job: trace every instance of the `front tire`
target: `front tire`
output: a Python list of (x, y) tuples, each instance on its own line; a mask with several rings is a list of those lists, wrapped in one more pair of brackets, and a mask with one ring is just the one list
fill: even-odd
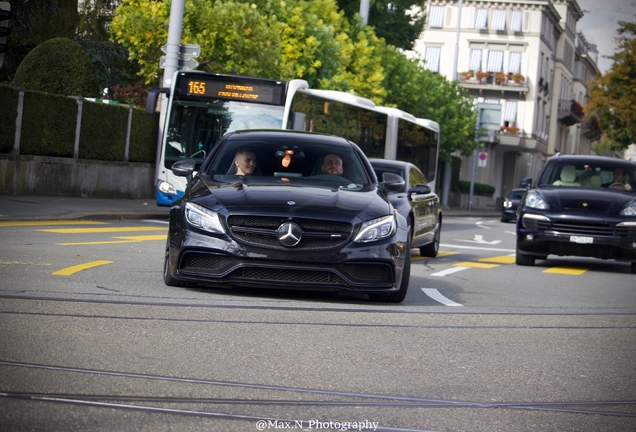
[(441, 236), (441, 229), (442, 225), (441, 221), (439, 221), (435, 232), (434, 237), (432, 242), (424, 246), (420, 247), (420, 256), (429, 257), (433, 258), (437, 256), (439, 252), (439, 248)]
[(525, 266), (534, 266), (535, 262), (535, 256), (522, 253), (519, 249), (518, 246), (516, 252), (516, 257), (515, 259), (516, 265)]
[(170, 252), (169, 245), (169, 238), (166, 243), (166, 247), (164, 256), (164, 260), (163, 275), (164, 282), (167, 286), (176, 287), (187, 287), (191, 285), (187, 282), (180, 281), (176, 279), (170, 274), (169, 265)]
[(631, 265), (630, 270), (631, 274), (636, 274), (636, 262), (632, 262)]

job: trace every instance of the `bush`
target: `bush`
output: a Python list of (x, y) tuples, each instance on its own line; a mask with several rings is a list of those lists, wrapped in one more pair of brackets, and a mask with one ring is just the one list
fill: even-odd
[(54, 38), (39, 45), (28, 54), (21, 63), (17, 70), (13, 80), (13, 85), (22, 86), (29, 90), (37, 91), (68, 96), (99, 97), (99, 90), (94, 67), (86, 53), (79, 44), (69, 39), (61, 38)]
[[(477, 195), (490, 196), (495, 192), (495, 188), (493, 186), (485, 184), (475, 183), (473, 192)], [(459, 180), (459, 191), (463, 193), (470, 193), (470, 181), (465, 181)]]

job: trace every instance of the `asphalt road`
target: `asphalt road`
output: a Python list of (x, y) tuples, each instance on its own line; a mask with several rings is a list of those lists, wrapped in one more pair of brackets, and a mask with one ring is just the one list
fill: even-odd
[(515, 266), (513, 225), (500, 223), (496, 218), (445, 218), (440, 254), (436, 259), (418, 258), (414, 250), (411, 283), (405, 303), (398, 305), (371, 302), (365, 296), (303, 292), (246, 290), (184, 289), (165, 286), (160, 276), (167, 225), (161, 220), (60, 221), (0, 225), (0, 430), (140, 430), (247, 431), (264, 430), (605, 431), (636, 431), (636, 279), (626, 264), (585, 259), (549, 259), (529, 268)]

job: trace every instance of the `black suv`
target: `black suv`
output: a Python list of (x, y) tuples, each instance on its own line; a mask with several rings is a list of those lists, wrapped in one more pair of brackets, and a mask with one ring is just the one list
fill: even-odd
[(532, 180), (528, 178), (521, 183), (530, 188), (519, 204), (516, 230), (517, 234), (516, 265), (534, 266), (535, 259), (546, 259), (548, 255), (589, 257), (631, 262), (631, 273), (636, 273), (636, 163), (626, 160), (596, 156), (563, 156), (558, 155), (549, 159), (532, 188)]

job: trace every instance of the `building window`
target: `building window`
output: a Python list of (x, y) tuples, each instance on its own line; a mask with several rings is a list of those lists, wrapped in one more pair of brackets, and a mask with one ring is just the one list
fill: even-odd
[(487, 25), (488, 11), (487, 9), (477, 9), (475, 16), (475, 23), (474, 27), (478, 29), (488, 29)]
[(488, 72), (503, 72), (503, 61), (504, 51), (489, 50), (488, 53), (487, 63), (486, 70)]
[(511, 73), (520, 73), (521, 53), (519, 52), (510, 52), (509, 55), (509, 59), (508, 72)]
[(509, 29), (512, 31), (517, 32), (521, 32), (522, 28), (522, 11), (520, 10), (514, 10), (510, 11), (510, 18)]
[(506, 18), (505, 14), (505, 10), (499, 9), (497, 9), (493, 11), (491, 23), (491, 29), (500, 31), (505, 30)]
[(444, 19), (444, 6), (431, 6), (430, 10), (429, 21), (429, 26), (432, 28), (442, 28)]
[(503, 120), (509, 123), (509, 125), (516, 125), (517, 107), (518, 102), (516, 101), (506, 101), (506, 103)]
[(481, 71), (482, 59), (482, 50), (480, 49), (471, 49), (470, 51), (469, 64), (469, 70), (472, 71)]
[(439, 72), (440, 59), (441, 55), (441, 47), (434, 47), (428, 46), (430, 47), (426, 47), (424, 60), (426, 61), (425, 66), (426, 69), (431, 71), (435, 73)]

